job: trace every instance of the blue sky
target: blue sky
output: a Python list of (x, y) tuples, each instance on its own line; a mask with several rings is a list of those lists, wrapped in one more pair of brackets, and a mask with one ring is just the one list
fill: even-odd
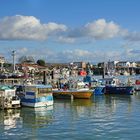
[(6, 59), (10, 61), (11, 59), (11, 51), (16, 49), (16, 60), (25, 55), (28, 56), (32, 56), (36, 59), (43, 59), (47, 62), (62, 62), (81, 61), (98, 62), (112, 60), (119, 60), (140, 61), (140, 20), (139, 16), (140, 10), (140, 0), (1, 0), (0, 3), (0, 55), (5, 56)]

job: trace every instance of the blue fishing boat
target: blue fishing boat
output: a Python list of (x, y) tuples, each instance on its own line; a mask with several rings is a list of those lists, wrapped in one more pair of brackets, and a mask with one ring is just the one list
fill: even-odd
[(93, 92), (94, 92), (94, 95), (103, 95), (105, 92), (105, 85), (103, 81), (103, 79), (99, 79), (97, 80), (96, 81), (96, 85)]
[(19, 96), (21, 100), (21, 104), (24, 106), (34, 107), (38, 107), (47, 106), (45, 107), (52, 105), (53, 105), (53, 99), (52, 90), (52, 86), (50, 85), (31, 85), (33, 84), (29, 85), (19, 86), (18, 90), (17, 88), (17, 93)]
[(105, 86), (98, 86), (94, 88), (96, 89), (92, 92), (94, 92), (94, 95), (103, 95), (105, 92)]
[(125, 94), (129, 95), (133, 94), (133, 87), (131, 86), (106, 86), (105, 90), (105, 94)]
[(133, 94), (134, 90), (134, 87), (120, 82), (119, 79), (115, 78), (105, 78), (103, 79), (105, 86), (105, 94), (124, 94), (129, 95)]

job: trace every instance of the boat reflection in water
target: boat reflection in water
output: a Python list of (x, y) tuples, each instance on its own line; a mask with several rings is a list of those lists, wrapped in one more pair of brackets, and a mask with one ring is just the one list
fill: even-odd
[[(66, 111), (70, 109), (71, 113), (73, 116), (73, 118), (86, 117), (103, 116), (109, 113), (115, 113), (115, 112), (120, 110), (121, 109), (126, 111), (131, 112), (131, 108), (132, 96), (130, 95), (104, 95), (102, 96), (94, 96), (90, 99), (77, 99), (70, 101), (72, 100), (66, 100), (62, 99), (60, 100), (55, 100), (55, 106), (57, 103), (57, 108), (59, 108), (59, 111)], [(57, 113), (59, 113), (58, 111)]]
[(97, 108), (99, 107), (100, 109), (102, 105), (102, 108), (106, 109), (106, 111), (112, 112), (116, 112), (117, 110), (122, 109), (122, 110), (124, 109), (125, 111), (128, 110), (128, 112), (131, 111), (131, 107), (132, 97), (131, 95), (117, 95), (113, 94), (111, 95), (95, 96), (94, 95), (93, 99), (95, 103), (94, 104), (96, 109), (94, 110), (98, 110)]
[[(1, 137), (0, 139), (21, 139), (16, 137), (19, 136), (25, 139), (27, 138), (31, 139), (37, 139), (37, 133), (36, 133), (39, 129), (43, 128), (47, 128), (50, 123), (52, 123), (53, 118), (52, 116), (53, 110), (53, 106), (48, 107), (32, 108), (28, 108), (24, 107), (20, 109), (6, 110), (0, 110), (0, 133)], [(29, 137), (30, 134), (30, 138)]]
[[(50, 140), (75, 139), (111, 139), (115, 138), (119, 139), (123, 138), (124, 139), (137, 139), (139, 127), (140, 120), (139, 119), (140, 115), (138, 110), (140, 106), (140, 99), (140, 95), (109, 95), (103, 95), (101, 96), (92, 96), (90, 100), (82, 99), (69, 100), (63, 99), (55, 99), (53, 108), (37, 108), (24, 108), (24, 107), (19, 110), (13, 110), (13, 112), (5, 113), (4, 111), (0, 111), (0, 135), (1, 135), (0, 139), (11, 139), (9, 140), (17, 139), (21, 139), (42, 140), (46, 139)], [(136, 125), (132, 130), (132, 126)], [(9, 120), (11, 121), (9, 124)]]
[(25, 108), (27, 107), (22, 108), (20, 116), (23, 118), (23, 126), (26, 125), (26, 127), (39, 128), (47, 125), (52, 122), (52, 117), (53, 119), (52, 115), (53, 111), (53, 106), (48, 106), (50, 107), (46, 107), (32, 108)]
[(135, 96), (137, 100), (140, 100), (140, 91), (134, 91), (136, 92), (133, 94), (134, 98)]
[(87, 106), (91, 107), (93, 103), (92, 99), (77, 99), (73, 100), (63, 99), (55, 99), (55, 105), (56, 103), (58, 107), (59, 105), (64, 107), (68, 106), (75, 107), (80, 107), (78, 106), (85, 107), (89, 107)]
[(74, 106), (81, 107), (79, 106), (84, 107), (91, 107), (93, 103), (91, 99), (85, 99), (87, 100), (83, 99), (75, 99), (74, 101), (73, 99), (72, 105)]
[(88, 116), (92, 116), (92, 109), (93, 103), (91, 99), (86, 99), (88, 100), (82, 99), (76, 99), (78, 100), (75, 99), (72, 104), (73, 118), (77, 119), (75, 118), (79, 118), (83, 117), (81, 118)]
[[(62, 112), (68, 113), (69, 115), (69, 119), (71, 119), (71, 117), (74, 119), (82, 117), (87, 116), (87, 113), (89, 117), (90, 116), (92, 115), (92, 109), (93, 103), (92, 99), (81, 99), (69, 100), (61, 99), (57, 100), (56, 98), (55, 103), (55, 108), (57, 104), (57, 108), (59, 108), (58, 110), (60, 111), (56, 112), (55, 111), (56, 115), (60, 116), (57, 114), (60, 114)], [(62, 113), (61, 116), (63, 115)]]
[(21, 128), (22, 126), (22, 120), (20, 116), (20, 110), (13, 109), (9, 109), (7, 110), (0, 110), (0, 125), (1, 123), (0, 131), (7, 131), (11, 129)]

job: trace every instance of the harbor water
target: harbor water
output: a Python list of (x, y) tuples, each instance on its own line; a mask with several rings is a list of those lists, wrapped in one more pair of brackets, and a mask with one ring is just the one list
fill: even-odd
[(0, 139), (3, 140), (9, 139), (10, 140), (54, 140), (63, 140), (61, 139), (70, 140), (110, 140), (114, 139), (121, 140), (139, 140), (140, 136), (139, 130), (140, 120), (140, 93), (138, 92), (133, 95), (102, 95), (94, 96), (90, 99), (85, 100), (81, 99), (71, 100), (54, 100), (54, 105), (47, 108), (30, 108), (22, 107), (21, 109), (2, 111), (0, 111)]

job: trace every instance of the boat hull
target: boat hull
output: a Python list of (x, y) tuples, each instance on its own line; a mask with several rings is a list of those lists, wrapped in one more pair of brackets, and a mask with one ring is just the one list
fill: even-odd
[(105, 86), (99, 86), (97, 87), (96, 87), (94, 91), (94, 95), (103, 95), (105, 92)]
[(23, 98), (21, 99), (21, 103), (23, 106), (34, 107), (43, 107), (47, 106), (45, 107), (53, 105), (53, 96), (45, 96), (47, 97), (42, 97), (33, 99), (27, 98)]
[(60, 97), (64, 98), (62, 97), (66, 98), (64, 97), (74, 98), (85, 99), (89, 99), (93, 93), (93, 91), (65, 91), (57, 90), (59, 91), (54, 91), (53, 94), (53, 96), (57, 98), (58, 96), (58, 98)]
[(105, 94), (124, 94), (129, 95), (133, 94), (133, 87), (131, 86), (106, 86), (105, 90)]

